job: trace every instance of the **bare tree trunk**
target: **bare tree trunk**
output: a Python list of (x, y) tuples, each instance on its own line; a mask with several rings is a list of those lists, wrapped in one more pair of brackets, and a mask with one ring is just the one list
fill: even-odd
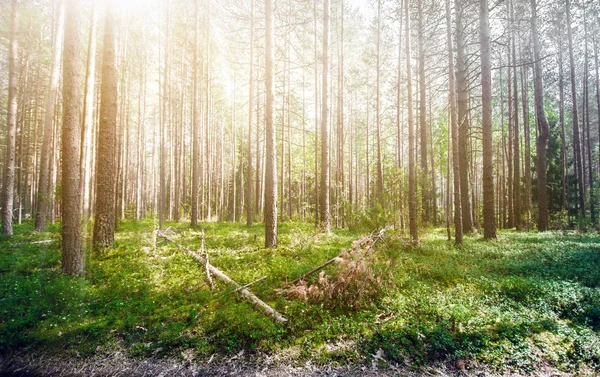
[(88, 182), (91, 178), (91, 144), (92, 138), (93, 124), (92, 120), (93, 112), (95, 77), (96, 29), (97, 17), (97, 2), (93, 1), (88, 44), (88, 52), (86, 68), (85, 87), (83, 109), (83, 121), (81, 138), (80, 161), (80, 182), (81, 202), (84, 220), (90, 216), (89, 205), (90, 195)]
[(81, 206), (79, 186), (80, 176), (79, 162), (81, 122), (80, 116), (82, 75), (81, 74), (81, 24), (80, 20), (82, 4), (80, 0), (69, 0), (66, 4), (63, 73), (63, 100), (64, 100), (61, 155), (62, 165), (62, 195), (61, 199), (62, 215), (62, 269), (65, 274), (78, 275), (83, 273), (82, 233), (81, 224)]
[(328, 92), (329, 48), (329, 44), (330, 4), (329, 0), (324, 0), (323, 31), (323, 52), (322, 85), (321, 122), (321, 155), (320, 210), (320, 223), (321, 227), (326, 233), (330, 233), (331, 220), (329, 190), (329, 165), (330, 161), (329, 146), (329, 138), (328, 117), (329, 111)]
[(2, 233), (6, 235), (13, 235), (12, 219), (13, 215), (14, 189), (15, 173), (15, 154), (16, 140), (17, 118), (17, 84), (18, 79), (16, 70), (18, 65), (18, 42), (17, 38), (19, 18), (18, 17), (18, 0), (12, 0), (11, 13), (11, 24), (9, 54), (9, 78), (8, 89), (7, 130), (4, 181), (2, 211)]
[(58, 6), (57, 15), (55, 26), (54, 43), (50, 72), (50, 82), (48, 92), (46, 99), (46, 107), (44, 121), (42, 146), (40, 157), (40, 169), (38, 189), (38, 197), (35, 224), (35, 229), (42, 232), (48, 217), (50, 189), (50, 178), (52, 146), (53, 124), (53, 119), (55, 115), (55, 108), (60, 72), (61, 53), (63, 40), (64, 26), (64, 1), (60, 1)]
[(411, 58), (410, 33), (410, 22), (409, 1), (405, 1), (405, 15), (406, 19), (405, 26), (405, 45), (407, 80), (407, 99), (408, 121), (409, 155), (409, 193), (408, 197), (409, 205), (409, 230), (411, 242), (416, 243), (418, 242), (416, 196), (416, 186), (415, 151), (415, 140), (413, 120), (413, 100), (412, 81)]
[(169, 6), (167, 2), (165, 5), (165, 36), (164, 59), (162, 91), (162, 115), (160, 131), (160, 188), (159, 213), (159, 227), (161, 229), (166, 218), (167, 206), (167, 187), (166, 183), (167, 175), (167, 162), (166, 139), (168, 124), (167, 120), (168, 102), (169, 98), (168, 93), (169, 50)]
[(265, 0), (265, 27), (266, 31), (265, 42), (266, 53), (265, 58), (266, 107), (265, 112), (266, 161), (265, 172), (266, 176), (265, 189), (265, 206), (264, 210), (265, 226), (265, 247), (270, 248), (277, 247), (278, 241), (277, 193), (275, 135), (275, 131), (273, 119), (273, 100), (274, 95), (273, 78), (273, 55), (274, 51), (273, 40), (274, 27), (273, 16), (273, 0)]
[(492, 125), (492, 90), (490, 48), (491, 43), (490, 38), (488, 0), (480, 0), (480, 34), (481, 56), (482, 94), (482, 138), (483, 160), (483, 199), (484, 235), (484, 239), (488, 240), (496, 238), (496, 226), (495, 221), (494, 198), (493, 166)]
[(252, 129), (254, 98), (254, 83), (253, 79), (254, 71), (254, 10), (255, 4), (254, 0), (251, 0), (251, 12), (250, 16), (251, 20), (250, 31), (250, 46), (249, 93), (249, 101), (248, 106), (249, 110), (248, 129), (247, 159), (246, 188), (246, 222), (247, 226), (251, 226), (253, 221), (252, 182), (252, 173), (253, 169), (252, 164)]
[(571, 0), (566, 0), (567, 32), (569, 47), (570, 71), (572, 106), (572, 115), (574, 154), (574, 159), (576, 167), (577, 184), (579, 191), (579, 197), (578, 199), (580, 212), (582, 217), (585, 217), (585, 206), (584, 183), (581, 150), (581, 144), (579, 132), (579, 125), (575, 72), (575, 66), (573, 49), (573, 45), (571, 25), (571, 15), (570, 11), (571, 7)]
[(532, 36), (534, 48), (534, 90), (537, 121), (536, 160), (536, 171), (538, 183), (538, 230), (543, 231), (547, 230), (548, 224), (548, 202), (546, 178), (547, 170), (547, 159), (546, 154), (549, 131), (549, 127), (545, 112), (544, 106), (542, 72), (541, 61), (541, 51), (537, 28), (537, 0), (531, 0), (531, 12), (532, 10), (531, 24)]
[(421, 167), (420, 178), (422, 197), (422, 220), (425, 225), (430, 221), (430, 189), (429, 184), (428, 149), (426, 115), (426, 95), (425, 72), (424, 28), (423, 21), (423, 0), (418, 0), (418, 28), (419, 68), (419, 120)]
[(449, 89), (449, 96), (450, 118), (452, 145), (452, 157), (454, 201), (454, 213), (455, 243), (458, 245), (462, 244), (463, 237), (462, 230), (462, 213), (460, 189), (461, 191), (460, 180), (459, 155), (458, 134), (457, 118), (456, 99), (456, 86), (452, 34), (450, 0), (446, 0), (446, 23), (447, 35), (448, 57)]
[(117, 172), (115, 155), (117, 151), (115, 142), (116, 138), (117, 124), (118, 73), (117, 69), (116, 42), (117, 14), (113, 7), (107, 6), (105, 20), (103, 50), (101, 96), (100, 119), (97, 150), (95, 216), (93, 241), (94, 247), (111, 247), (114, 242), (116, 204), (114, 199), (116, 191), (114, 179)]
[(468, 111), (469, 107), (468, 78), (465, 53), (465, 35), (462, 19), (463, 15), (462, 4), (462, 0), (455, 0), (456, 17), (455, 21), (456, 25), (456, 47), (457, 51), (456, 62), (457, 102), (459, 141), (459, 158), (461, 193), (461, 203), (463, 227), (463, 233), (469, 233), (473, 232), (473, 220), (470, 194), (469, 171), (469, 155), (468, 151), (469, 139), (469, 122)]
[(525, 146), (524, 150), (525, 164), (524, 172), (525, 176), (525, 209), (527, 230), (531, 229), (532, 225), (532, 200), (531, 165), (530, 138), (529, 111), (528, 84), (527, 83), (527, 70), (526, 65), (522, 67), (521, 77), (522, 103), (524, 136)]
[(194, 0), (194, 37), (193, 60), (193, 72), (192, 117), (192, 162), (191, 203), (191, 227), (197, 226), (199, 214), (198, 201), (201, 171), (200, 170), (200, 130), (201, 126), (199, 122), (197, 101), (198, 103), (198, 49), (199, 15), (199, 0)]
[(563, 210), (568, 210), (567, 195), (567, 152), (565, 128), (564, 109), (564, 82), (563, 63), (562, 42), (562, 38), (558, 38), (559, 42), (558, 51), (559, 81), (559, 121), (561, 129), (561, 189), (561, 206)]
[(512, 54), (513, 86), (513, 141), (513, 204), (514, 224), (517, 230), (522, 230), (521, 205), (520, 172), (520, 150), (519, 127), (518, 102), (517, 75), (517, 67), (516, 52), (514, 32), (514, 5), (512, 0), (510, 6), (510, 15), (511, 21), (510, 25), (511, 33)]
[(378, 13), (377, 22), (377, 43), (376, 47), (377, 51), (376, 82), (376, 117), (377, 151), (377, 159), (376, 163), (377, 173), (376, 196), (376, 202), (383, 205), (383, 172), (381, 146), (381, 130), (380, 107), (380, 64), (381, 56), (380, 58), (381, 32), (381, 0), (378, 0), (378, 5), (377, 9)]

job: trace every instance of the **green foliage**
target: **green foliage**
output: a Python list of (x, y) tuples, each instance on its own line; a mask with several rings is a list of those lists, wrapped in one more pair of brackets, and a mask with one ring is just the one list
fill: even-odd
[[(311, 223), (281, 223), (279, 249), (263, 249), (264, 233), (261, 223), (251, 227), (228, 223), (206, 223), (191, 231), (186, 224), (167, 224), (182, 235), (180, 241), (195, 250), (200, 247), (199, 229), (206, 233), (205, 243), (211, 262), (241, 284), (268, 277), (250, 289), (290, 319), (289, 324), (279, 325), (231, 292), (233, 288), (218, 281), (211, 295), (203, 268), (166, 242), (159, 242), (154, 250), (152, 238), (155, 223), (146, 219), (141, 222), (123, 221), (114, 248), (90, 255), (85, 279), (61, 276), (57, 227), (42, 233), (32, 232), (32, 224), (16, 225), (13, 238), (0, 238), (0, 351), (39, 348), (86, 355), (117, 348), (136, 356), (180, 355), (187, 348), (198, 354), (253, 352), (283, 353), (325, 362), (356, 360), (383, 352), (385, 360), (401, 361), (417, 366), (440, 360), (470, 359), (503, 369), (512, 368), (527, 372), (544, 363), (571, 373), (581, 367), (600, 369), (600, 262), (599, 235), (567, 231), (538, 233), (500, 232), (498, 243), (483, 242), (477, 237), (468, 235), (460, 248), (445, 240), (445, 232), (438, 230), (423, 235), (420, 246), (406, 246), (399, 234), (392, 234), (377, 246), (373, 262), (377, 277), (380, 263), (390, 280), (373, 299), (360, 304), (360, 310), (350, 305), (330, 305), (283, 297), (274, 292), (284, 284), (337, 255), (362, 235), (352, 231), (336, 231), (330, 236), (318, 233)], [(331, 265), (324, 270), (332, 277), (340, 266)]]

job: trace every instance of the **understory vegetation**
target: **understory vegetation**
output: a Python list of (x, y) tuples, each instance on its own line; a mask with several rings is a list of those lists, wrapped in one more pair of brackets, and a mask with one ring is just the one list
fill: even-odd
[[(40, 349), (82, 356), (125, 349), (132, 357), (180, 357), (184, 359), (256, 353), (278, 354), (297, 361), (312, 359), (319, 362), (396, 362), (418, 367), (434, 362), (463, 360), (500, 369), (513, 368), (525, 371), (547, 364), (565, 371), (600, 369), (600, 235), (573, 232), (553, 233), (499, 232), (498, 242), (483, 242), (479, 236), (468, 236), (461, 248), (448, 241), (444, 229), (430, 230), (416, 247), (405, 244), (400, 234), (389, 231), (367, 260), (382, 286), (367, 296), (354, 295), (355, 301), (321, 302), (286, 296), (279, 290), (304, 273), (338, 255), (366, 234), (336, 230), (329, 236), (316, 231), (313, 224), (286, 222), (280, 227), (280, 246), (275, 249), (264, 249), (264, 227), (260, 223), (251, 227), (227, 223), (206, 223), (191, 231), (186, 224), (168, 223), (177, 236), (177, 241), (193, 250), (200, 249), (202, 230), (210, 262), (242, 285), (267, 277), (248, 288), (288, 318), (288, 324), (277, 323), (234, 293), (234, 288), (215, 280), (212, 294), (204, 267), (177, 249), (174, 243), (154, 239), (155, 224), (151, 219), (138, 222), (122, 221), (113, 248), (87, 254), (85, 279), (60, 274), (59, 230), (54, 226), (46, 232), (34, 232), (32, 223), (16, 226), (13, 238), (1, 238), (0, 269), (0, 353)], [(344, 264), (332, 264), (323, 270), (332, 277)], [(324, 275), (313, 274), (306, 283), (315, 283)]]

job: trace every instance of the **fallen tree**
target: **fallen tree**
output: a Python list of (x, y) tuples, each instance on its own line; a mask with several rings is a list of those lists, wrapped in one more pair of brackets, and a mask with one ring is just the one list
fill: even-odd
[(273, 308), (261, 300), (246, 288), (249, 285), (243, 286), (236, 282), (216, 267), (210, 264), (205, 256), (201, 255), (178, 243), (172, 238), (162, 232), (157, 232), (157, 236), (175, 244), (179, 249), (195, 259), (213, 276), (234, 286), (235, 290), (231, 293), (237, 293), (246, 298), (256, 306), (266, 313), (270, 317), (278, 322), (283, 323), (287, 322), (286, 318)]

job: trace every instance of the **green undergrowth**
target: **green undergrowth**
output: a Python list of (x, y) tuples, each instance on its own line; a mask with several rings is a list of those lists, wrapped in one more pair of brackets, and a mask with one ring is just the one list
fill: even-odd
[[(310, 358), (321, 362), (394, 361), (418, 367), (436, 361), (466, 360), (500, 369), (509, 368), (529, 371), (546, 364), (569, 372), (583, 368), (599, 370), (600, 362), (600, 237), (596, 234), (501, 232), (497, 242), (483, 242), (479, 236), (468, 236), (461, 248), (446, 240), (444, 230), (434, 230), (424, 235), (419, 246), (406, 246), (399, 234), (391, 232), (377, 247), (377, 255), (386, 265), (388, 283), (377, 299), (357, 309), (287, 298), (276, 291), (286, 283), (335, 256), (364, 234), (336, 229), (330, 236), (318, 233), (311, 223), (280, 223), (280, 248), (264, 249), (264, 229), (260, 223), (251, 227), (228, 223), (206, 223), (194, 229), (183, 223), (168, 223), (178, 242), (196, 251), (200, 248), (202, 230), (210, 262), (242, 285), (263, 278), (249, 289), (288, 318), (288, 324), (278, 324), (234, 293), (232, 287), (215, 280), (212, 293), (203, 266), (177, 249), (176, 245), (159, 239), (154, 247), (155, 223), (151, 220), (121, 223), (113, 249), (87, 253), (86, 276), (77, 279), (60, 274), (59, 230), (56, 226), (38, 234), (29, 223), (16, 226), (13, 238), (0, 238), (0, 352), (34, 349), (85, 356), (125, 349), (131, 356), (152, 357), (191, 355), (198, 357), (259, 352), (282, 355), (300, 361)], [(334, 263), (325, 270), (332, 275), (337, 267)]]

